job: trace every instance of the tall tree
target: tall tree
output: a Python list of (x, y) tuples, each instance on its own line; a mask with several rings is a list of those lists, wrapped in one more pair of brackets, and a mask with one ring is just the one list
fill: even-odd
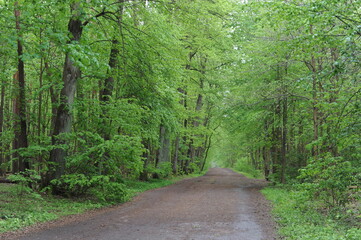
[[(22, 149), (28, 147), (27, 130), (26, 107), (26, 98), (25, 94), (26, 90), (25, 85), (25, 75), (23, 49), (21, 28), (20, 21), (21, 14), (20, 10), (20, 6), (18, 2), (14, 2), (14, 12), (16, 24), (17, 36), (17, 53), (18, 63), (17, 72), (14, 76), (17, 84), (18, 84), (17, 95), (18, 93), (17, 100), (19, 108), (15, 112), (16, 116), (14, 130), (15, 128), (15, 137), (13, 149), (16, 150)], [(29, 160), (25, 158), (22, 154), (16, 153), (18, 164), (15, 164), (15, 169), (13, 169), (15, 172), (20, 171), (24, 171), (25, 169), (29, 169), (30, 165)]]
[[(62, 134), (70, 133), (72, 126), (72, 117), (71, 112), (76, 90), (76, 84), (81, 75), (79, 67), (74, 64), (72, 53), (69, 50), (66, 54), (65, 59), (62, 79), (64, 84), (60, 94), (60, 103), (58, 109), (52, 137), (52, 143), (55, 147), (50, 153), (50, 161), (55, 165), (55, 169), (53, 169), (50, 177), (51, 179), (58, 178), (65, 173), (65, 160), (66, 152), (64, 148), (59, 145), (65, 144)], [(69, 44), (78, 44), (82, 35), (84, 26), (81, 19), (82, 11), (80, 2), (73, 2), (70, 7), (72, 14), (68, 24), (68, 29), (70, 36)]]

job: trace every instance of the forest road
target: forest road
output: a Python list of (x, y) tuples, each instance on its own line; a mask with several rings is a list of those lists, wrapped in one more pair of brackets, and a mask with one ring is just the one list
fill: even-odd
[(27, 240), (78, 240), (82, 239), (87, 240), (168, 240), (214, 240), (218, 239), (243, 240), (267, 240), (276, 239), (275, 232), (275, 225), (269, 213), (270, 205), (258, 191), (267, 184), (264, 180), (249, 179), (229, 169), (213, 168), (206, 175), (196, 178), (183, 180), (173, 185), (166, 187), (145, 192), (136, 197), (133, 201), (114, 207), (90, 214), (80, 215), (74, 219), (65, 220), (56, 222), (44, 229), (24, 235), (16, 239)]

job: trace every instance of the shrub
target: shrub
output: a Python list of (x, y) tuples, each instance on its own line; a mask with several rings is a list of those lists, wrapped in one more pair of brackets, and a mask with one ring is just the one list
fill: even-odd
[(34, 170), (32, 170), (26, 169), (25, 171), (14, 174), (9, 176), (7, 179), (20, 185), (21, 187), (26, 188), (36, 189), (39, 187), (39, 183), (41, 179), (40, 175)]
[(358, 182), (357, 175), (358, 169), (353, 168), (350, 162), (346, 161), (341, 157), (331, 157), (328, 153), (326, 156), (314, 160), (304, 168), (301, 169), (299, 178), (303, 181), (301, 187), (309, 192), (311, 197), (321, 200), (328, 209), (343, 207), (354, 200), (354, 198), (350, 191), (349, 187)]
[(99, 186), (94, 187), (90, 190), (91, 194), (97, 198), (99, 202), (116, 203), (123, 202), (127, 200), (128, 196), (128, 193), (126, 188), (124, 184), (119, 183), (115, 182), (107, 182), (105, 183), (97, 185)]
[(95, 197), (98, 201), (105, 202), (121, 202), (127, 199), (127, 193), (125, 185), (121, 183), (121, 179), (120, 179), (115, 176), (109, 175), (86, 176), (83, 174), (67, 174), (69, 175), (64, 175), (59, 179), (55, 179), (51, 181), (52, 186), (56, 193), (62, 195), (69, 197), (77, 197), (86, 196)]
[(41, 196), (36, 192), (32, 190), (37, 189), (38, 189), (40, 180), (41, 178), (39, 174), (34, 170), (30, 170), (28, 169), (26, 170), (9, 176), (7, 179), (13, 182), (17, 183), (17, 195), (20, 201), (21, 201), (22, 196), (25, 194), (31, 194), (34, 198), (38, 198)]

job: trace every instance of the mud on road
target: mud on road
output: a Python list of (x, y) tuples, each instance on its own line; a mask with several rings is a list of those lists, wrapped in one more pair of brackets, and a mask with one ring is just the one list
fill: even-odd
[(276, 239), (275, 230), (275, 224), (269, 212), (270, 208), (269, 204), (260, 193), (259, 190), (266, 185), (266, 181), (249, 179), (228, 169), (212, 168), (206, 175), (197, 178), (184, 180), (170, 186), (146, 192), (138, 196), (132, 201), (122, 205), (98, 211), (88, 214), (80, 215), (53, 222), (45, 229), (28, 233), (15, 239), (30, 240), (40, 239), (53, 240), (57, 239), (66, 240), (82, 239), (87, 240), (167, 240), (191, 240), (211, 240), (225, 239), (236, 240), (269, 240)]

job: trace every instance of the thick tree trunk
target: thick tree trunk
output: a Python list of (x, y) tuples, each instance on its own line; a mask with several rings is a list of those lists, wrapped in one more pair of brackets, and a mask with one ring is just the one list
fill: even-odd
[[(21, 148), (28, 148), (27, 131), (26, 111), (25, 86), (25, 75), (24, 62), (22, 59), (23, 51), (23, 47), (21, 41), (22, 36), (20, 32), (21, 28), (20, 27), (20, 12), (18, 2), (15, 2), (15, 10), (14, 12), (16, 20), (16, 27), (18, 34), (17, 46), (18, 66), (17, 78), (18, 88), (18, 100), (19, 108), (16, 116), (15, 133), (16, 133), (15, 138), (17, 138), (17, 142), (14, 147), (14, 151)], [(18, 155), (18, 171), (23, 171), (30, 168), (28, 160), (19, 154)]]
[(105, 109), (104, 106), (106, 106), (110, 100), (113, 92), (114, 86), (114, 82), (113, 71), (118, 67), (118, 63), (117, 59), (119, 54), (119, 44), (118, 40), (114, 39), (112, 42), (112, 45), (110, 53), (109, 64), (110, 69), (108, 72), (108, 77), (104, 79), (104, 81), (102, 85), (102, 88), (99, 93), (99, 98), (102, 106), (103, 106), (101, 118), (102, 120), (102, 125), (100, 130), (102, 135), (105, 140), (110, 140), (111, 138), (111, 134), (108, 126), (109, 124), (107, 120), (108, 118), (108, 113)]
[[(65, 140), (63, 140), (61, 134), (70, 133), (72, 126), (72, 121), (71, 110), (74, 100), (76, 89), (76, 85), (77, 81), (80, 77), (81, 73), (79, 67), (76, 66), (71, 59), (71, 53), (69, 52), (65, 55), (65, 60), (63, 72), (63, 87), (60, 94), (60, 103), (57, 112), (55, 124), (53, 133), (52, 138), (52, 143), (54, 146), (64, 144), (66, 144)], [(73, 15), (69, 22), (68, 26), (68, 30), (71, 35), (71, 41), (74, 43), (79, 41), (82, 35), (83, 25), (80, 19), (81, 12), (79, 4), (78, 2), (71, 5)], [(50, 161), (55, 165), (55, 169), (51, 173), (50, 179), (58, 178), (65, 173), (65, 159), (66, 153), (64, 149), (59, 147), (55, 147), (50, 154)]]
[(158, 167), (160, 163), (170, 162), (170, 135), (169, 131), (166, 126), (162, 125), (160, 127), (160, 146), (158, 158)]
[[(190, 172), (189, 171), (188, 167), (190, 163), (194, 163), (194, 162), (196, 155), (196, 148), (194, 145), (194, 139), (196, 138), (200, 138), (203, 136), (201, 135), (193, 135), (191, 140), (189, 144), (188, 156), (189, 160), (186, 163), (186, 173)], [(195, 110), (196, 113), (198, 113), (202, 110), (203, 102), (203, 95), (199, 93), (197, 99)], [(193, 128), (195, 129), (199, 127), (201, 121), (200, 117), (197, 116), (193, 121)], [(203, 89), (203, 85), (204, 81), (203, 79), (200, 79), (200, 89)]]
[(172, 170), (174, 174), (177, 174), (178, 161), (179, 155), (180, 140), (180, 136), (178, 135), (175, 140), (174, 153), (174, 155), (172, 159)]

